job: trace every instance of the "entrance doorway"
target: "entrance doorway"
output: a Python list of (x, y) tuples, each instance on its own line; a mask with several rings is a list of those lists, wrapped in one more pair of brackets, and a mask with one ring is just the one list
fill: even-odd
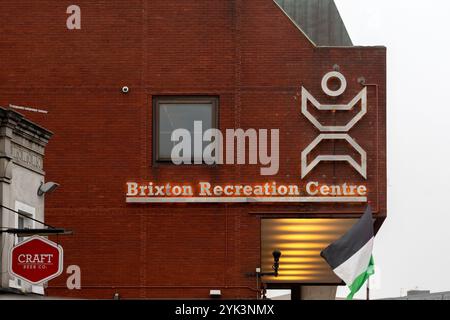
[(320, 255), (321, 251), (344, 234), (356, 223), (357, 219), (347, 218), (261, 218), (261, 273), (271, 273), (274, 260), (272, 253), (276, 248), (282, 253), (279, 262), (278, 276), (264, 276), (262, 280), (267, 288), (266, 297), (278, 297), (295, 300), (302, 299), (335, 299), (337, 286), (342, 284), (341, 280), (335, 275), (329, 266)]

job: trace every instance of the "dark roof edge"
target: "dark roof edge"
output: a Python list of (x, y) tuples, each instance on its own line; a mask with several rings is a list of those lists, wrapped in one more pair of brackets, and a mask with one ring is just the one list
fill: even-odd
[(386, 46), (380, 45), (371, 45), (365, 46), (360, 45), (356, 46), (316, 46), (317, 48), (321, 48), (340, 49), (382, 49), (386, 50), (387, 48)]

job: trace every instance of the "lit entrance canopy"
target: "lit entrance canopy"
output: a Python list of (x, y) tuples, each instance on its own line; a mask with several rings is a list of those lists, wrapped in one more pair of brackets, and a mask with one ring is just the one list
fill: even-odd
[(357, 219), (313, 219), (306, 218), (298, 219), (291, 218), (287, 219), (261, 219), (261, 260), (262, 272), (272, 271), (273, 258), (272, 255), (273, 248), (278, 248), (282, 253), (282, 258), (280, 262), (278, 277), (265, 277), (264, 282), (283, 283), (303, 283), (318, 284), (323, 283), (332, 284), (330, 283), (340, 284), (341, 280), (335, 275), (329, 266), (319, 254), (322, 250), (349, 230), (352, 225), (356, 223)]

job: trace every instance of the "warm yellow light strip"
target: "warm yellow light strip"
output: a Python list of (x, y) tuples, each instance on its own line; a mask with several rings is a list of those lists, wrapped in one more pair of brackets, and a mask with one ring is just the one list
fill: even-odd
[(324, 242), (325, 244), (328, 240), (328, 244), (332, 242), (332, 240), (336, 239), (338, 234), (330, 234), (310, 233), (301, 233), (297, 234), (291, 234), (279, 235), (273, 236), (273, 239), (282, 241), (283, 240), (291, 240), (298, 241), (307, 240), (311, 241), (311, 240)]
[(312, 242), (285, 242), (287, 243), (283, 243), (277, 248), (281, 250), (282, 250), (303, 249), (322, 249), (323, 244), (322, 243)]
[(336, 232), (340, 230), (334, 226), (319, 224), (313, 224), (311, 225), (290, 225), (282, 226), (284, 225), (277, 226), (276, 225), (272, 231), (273, 232), (274, 232), (278, 231), (283, 233), (290, 232), (315, 232), (319, 231), (324, 232)]

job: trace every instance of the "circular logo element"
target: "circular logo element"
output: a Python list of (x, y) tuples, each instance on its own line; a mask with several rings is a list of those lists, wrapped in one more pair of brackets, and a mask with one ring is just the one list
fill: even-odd
[[(324, 75), (322, 79), (322, 83), (321, 84), (323, 92), (330, 96), (335, 97), (340, 95), (345, 91), (347, 86), (347, 82), (344, 76), (339, 72), (335, 71), (331, 71)], [(340, 82), (340, 87), (336, 90), (331, 90), (328, 86), (328, 81), (332, 78), (337, 78)]]

